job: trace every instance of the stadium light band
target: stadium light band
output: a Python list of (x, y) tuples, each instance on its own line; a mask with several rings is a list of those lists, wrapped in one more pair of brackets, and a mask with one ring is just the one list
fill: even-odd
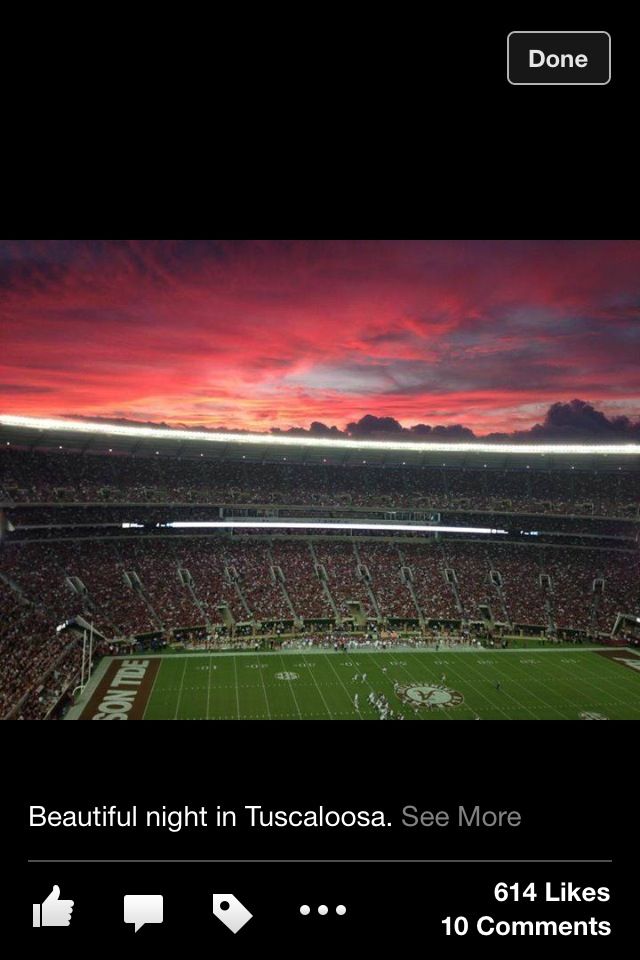
[(390, 440), (382, 441), (289, 436), (274, 434), (233, 433), (191, 430), (139, 427), (50, 418), (39, 418), (0, 414), (0, 426), (20, 427), (42, 431), (48, 430), (138, 439), (145, 439), (183, 441), (187, 440), (216, 443), (238, 443), (252, 445), (325, 449), (338, 450), (462, 453), (547, 454), (590, 455), (640, 455), (640, 443), (616, 444), (546, 444), (487, 442), (423, 442)]
[[(288, 529), (366, 530), (426, 532), (468, 533), (483, 534), (501, 534), (506, 535), (508, 531), (499, 529), (472, 527), (386, 523), (310, 521), (226, 520), (224, 521), (177, 521), (155, 524), (156, 527), (182, 529), (229, 529), (233, 528)], [(122, 522), (122, 529), (143, 528), (145, 524)]]

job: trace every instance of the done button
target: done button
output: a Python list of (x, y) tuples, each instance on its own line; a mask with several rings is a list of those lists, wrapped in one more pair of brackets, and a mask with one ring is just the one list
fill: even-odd
[(555, 32), (512, 31), (507, 38), (507, 78), (512, 85), (607, 85), (611, 77), (611, 38), (608, 32), (600, 31)]

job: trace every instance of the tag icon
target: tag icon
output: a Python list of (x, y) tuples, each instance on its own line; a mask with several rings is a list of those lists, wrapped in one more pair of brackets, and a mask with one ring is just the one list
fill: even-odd
[(252, 915), (234, 895), (230, 894), (213, 894), (213, 914), (229, 929), (235, 934), (252, 918)]

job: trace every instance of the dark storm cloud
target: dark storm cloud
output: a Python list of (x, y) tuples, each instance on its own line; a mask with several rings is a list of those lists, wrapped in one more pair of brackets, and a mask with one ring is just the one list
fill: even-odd
[[(542, 423), (535, 424), (531, 429), (490, 435), (495, 440), (538, 441), (547, 440), (584, 441), (635, 442), (640, 439), (640, 420), (635, 422), (625, 416), (608, 416), (586, 401), (575, 399), (567, 403), (557, 402), (549, 406)], [(391, 439), (414, 439), (421, 442), (430, 439), (473, 439), (474, 432), (462, 424), (436, 425), (422, 424), (406, 427), (393, 418), (366, 414), (360, 420), (349, 423), (343, 432), (334, 426), (330, 428), (322, 423), (313, 423), (309, 430), (297, 428), (286, 431), (272, 430), (273, 433), (285, 432), (300, 435), (338, 435), (346, 438)]]

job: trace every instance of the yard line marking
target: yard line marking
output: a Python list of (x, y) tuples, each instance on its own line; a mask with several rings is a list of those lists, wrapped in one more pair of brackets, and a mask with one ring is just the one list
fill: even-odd
[[(545, 718), (540, 716), (530, 707), (523, 702), (511, 695), (507, 690), (503, 690), (501, 686), (500, 695), (505, 695), (515, 704), (521, 709), (529, 713), (533, 718), (533, 719), (538, 721)], [(505, 673), (501, 670), (499, 670), (499, 675), (507, 677), (507, 680), (513, 680), (519, 686), (523, 686), (523, 689), (527, 689), (523, 685), (518, 683), (512, 676)], [(471, 665), (471, 669), (481, 677), (483, 676), (481, 670), (478, 669), (476, 660), (476, 666)], [(563, 716), (562, 712), (559, 710), (555, 710), (559, 715)], [(507, 719), (515, 719), (510, 717), (507, 714)], [(487, 677), (483, 677), (483, 680), (487, 681)], [(499, 710), (503, 711), (498, 707)]]
[[(546, 700), (535, 693), (531, 688), (520, 682), (512, 675), (509, 679), (555, 712), (559, 714), (566, 719), (571, 720), (575, 718), (570, 714), (566, 713), (565, 711), (555, 707)], [(534, 671), (530, 672), (523, 670), (516, 660), (515, 666), (517, 670), (519, 668), (521, 673), (523, 673), (529, 683), (535, 683), (544, 688), (546, 692), (550, 692), (548, 686), (536, 676)], [(565, 697), (562, 703), (569, 704)], [(499, 670), (504, 676), (509, 676)]]
[[(369, 675), (367, 673), (367, 683), (370, 688), (371, 686), (371, 692), (374, 693), (376, 692), (375, 688), (369, 679)], [(368, 650), (367, 653), (370, 654), (375, 653), (379, 653), (379, 651)], [(379, 668), (384, 678), (387, 674), (382, 672), (382, 668)], [(386, 651), (383, 651), (386, 657)], [(379, 666), (376, 663), (375, 666)], [(369, 666), (367, 669), (371, 669)]]
[[(580, 679), (584, 679), (584, 682), (606, 696), (611, 696), (626, 709), (630, 708), (628, 702), (622, 700), (613, 693), (610, 693), (594, 681), (587, 678), (582, 675)], [(598, 673), (598, 678), (608, 683), (613, 683), (617, 686), (617, 678), (600, 677)], [(572, 680), (576, 679), (568, 668), (561, 666), (557, 669), (567, 673)], [(567, 681), (567, 685), (573, 689), (577, 689), (574, 686)], [(590, 661), (586, 661), (588, 666)]]
[(177, 699), (174, 719), (178, 719), (179, 708), (183, 690), (187, 664), (188, 661), (186, 657), (185, 657), (183, 670), (182, 677)]
[(269, 719), (271, 719), (271, 712), (267, 694), (267, 689), (265, 683), (262, 668), (257, 671), (259, 672), (262, 683), (265, 699), (268, 716)]
[[(562, 718), (572, 720), (571, 716), (537, 694), (528, 686), (516, 679), (514, 675), (506, 673), (493, 663), (491, 666), (503, 677), (506, 677), (508, 681), (523, 689), (529, 696), (537, 700)], [(522, 671), (529, 684), (535, 683), (542, 687), (548, 692), (548, 687), (540, 680), (536, 676), (534, 672)]]
[[(292, 681), (288, 678), (288, 683), (295, 703), (298, 714), (300, 719), (302, 719), (302, 714), (293, 687)], [(283, 672), (287, 672), (283, 658), (280, 655), (280, 660), (283, 668)]]
[(206, 710), (207, 714), (206, 719), (209, 720), (210, 706), (211, 680), (213, 658), (210, 658), (209, 663), (209, 667), (207, 677), (207, 693)]
[(308, 665), (303, 655), (303, 661), (310, 674), (319, 693), (330, 719), (334, 719), (333, 715), (330, 709), (319, 685), (315, 677), (309, 664)]
[(335, 669), (332, 663), (330, 658), (332, 654), (325, 654), (325, 659), (326, 659), (337, 678), (337, 679), (342, 686), (345, 691), (349, 703), (351, 704), (353, 701), (350, 693), (348, 689)]
[[(536, 720), (542, 719), (532, 710), (523, 703), (514, 697), (506, 691), (501, 691), (521, 709), (526, 710)], [(492, 707), (500, 712), (508, 719), (512, 719), (500, 706), (495, 704), (483, 693), (481, 689), (476, 687), (471, 681), (468, 681), (470, 686), (480, 694), (485, 699), (492, 704)], [(477, 667), (477, 661), (474, 669), (473, 661), (469, 661), (470, 667), (484, 682), (490, 682)], [(500, 670), (501, 675), (508, 676), (507, 674), (503, 674)]]
[(235, 685), (236, 698), (237, 714), (237, 719), (240, 720), (241, 716), (240, 706), (239, 689), (238, 683), (237, 664), (237, 657), (234, 657), (233, 661), (234, 665)]
[(155, 687), (159, 676), (161, 672), (163, 664), (161, 660), (161, 663), (158, 669), (154, 678), (151, 690), (149, 694), (148, 698), (143, 715), (142, 720), (146, 719), (146, 714), (152, 701)]

